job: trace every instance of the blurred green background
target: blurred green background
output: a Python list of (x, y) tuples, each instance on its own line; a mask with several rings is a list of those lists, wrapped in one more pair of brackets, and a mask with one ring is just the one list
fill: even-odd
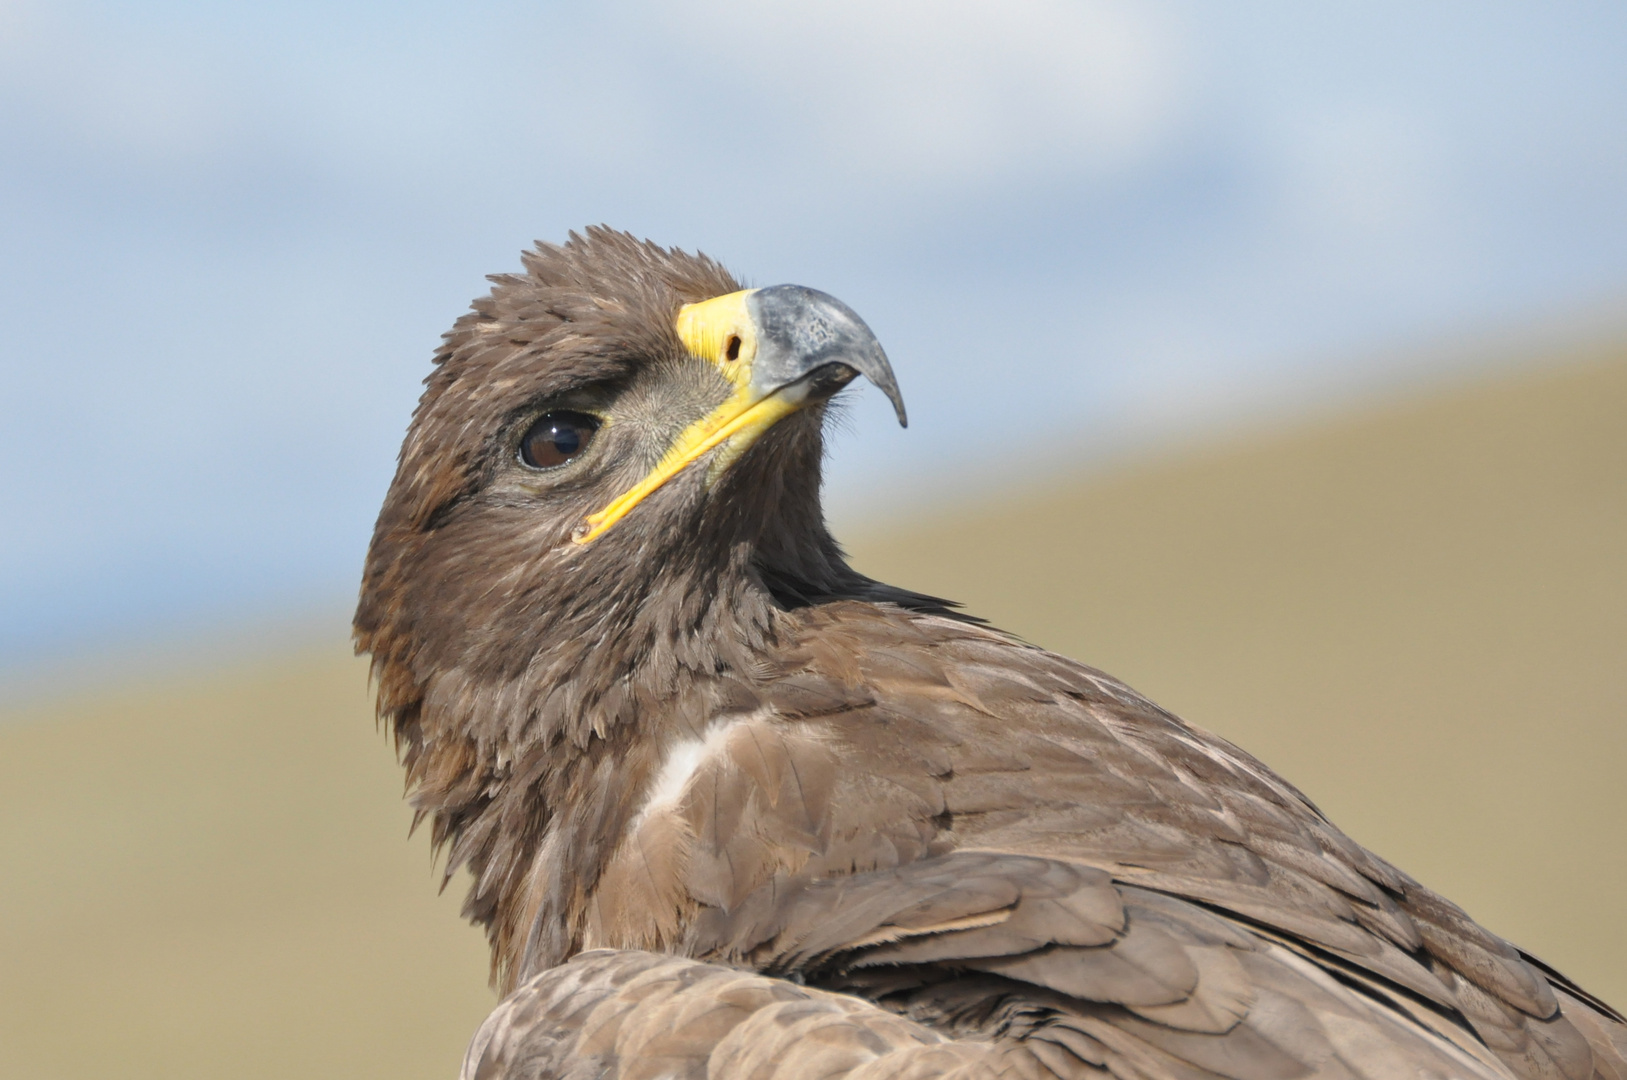
[[(946, 595), (1035, 641), (1114, 672), (1194, 722), (1225, 734), (1288, 776), (1352, 835), (1611, 1001), (1627, 999), (1627, 616), (1627, 347), (1571, 349), (1503, 375), (1191, 443), (1077, 475), (1059, 449), (1028, 487), (945, 506), (847, 536), (856, 563), (877, 576)], [(453, 1077), (467, 1039), (491, 1005), (482, 938), (457, 918), (459, 882), (441, 897), (424, 837), (409, 840), (399, 772), (372, 718), (364, 663), (349, 656), (336, 622), (301, 648), (247, 641), (235, 661), (59, 680), (93, 685), (11, 708), (0, 720), (0, 1076), (40, 1077)]]

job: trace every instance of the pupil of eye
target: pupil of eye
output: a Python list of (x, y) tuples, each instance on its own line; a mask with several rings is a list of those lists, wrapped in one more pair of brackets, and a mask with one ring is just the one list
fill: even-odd
[(523, 463), (532, 468), (549, 468), (564, 464), (584, 451), (601, 424), (596, 418), (580, 413), (562, 411), (546, 414), (537, 420), (527, 432), (520, 444), (520, 456)]

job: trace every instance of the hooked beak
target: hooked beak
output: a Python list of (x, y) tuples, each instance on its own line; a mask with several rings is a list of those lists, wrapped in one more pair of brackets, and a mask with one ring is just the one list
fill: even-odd
[(861, 374), (869, 379), (891, 400), (901, 426), (908, 426), (903, 401), (888, 360), (875, 336), (852, 309), (828, 294), (792, 284), (736, 292), (680, 308), (676, 331), (692, 355), (714, 365), (736, 389), (723, 404), (682, 432), (657, 466), (637, 484), (600, 511), (585, 518), (572, 537), (579, 544), (588, 544), (613, 526), (637, 504), (694, 461), (718, 447), (723, 448), (710, 465), (709, 484), (772, 426), (798, 410), (827, 399)]

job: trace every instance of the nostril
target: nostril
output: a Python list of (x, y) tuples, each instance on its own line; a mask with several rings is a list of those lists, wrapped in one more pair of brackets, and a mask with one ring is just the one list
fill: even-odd
[(734, 361), (738, 360), (741, 348), (741, 338), (737, 335), (731, 335), (728, 340), (726, 348), (726, 357), (728, 361)]

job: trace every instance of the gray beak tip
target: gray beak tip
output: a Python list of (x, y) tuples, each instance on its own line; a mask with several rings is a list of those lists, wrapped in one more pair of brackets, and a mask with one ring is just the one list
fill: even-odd
[(908, 423), (907, 416), (904, 404), (901, 395), (896, 392), (888, 395), (894, 407), (899, 424), (901, 428), (908, 428)]
[(756, 290), (747, 302), (774, 357), (770, 363), (777, 377), (796, 378), (821, 365), (838, 362), (859, 372), (879, 388), (892, 404), (901, 427), (908, 425), (903, 399), (885, 352), (869, 327), (850, 307), (829, 294), (796, 285), (777, 285)]

